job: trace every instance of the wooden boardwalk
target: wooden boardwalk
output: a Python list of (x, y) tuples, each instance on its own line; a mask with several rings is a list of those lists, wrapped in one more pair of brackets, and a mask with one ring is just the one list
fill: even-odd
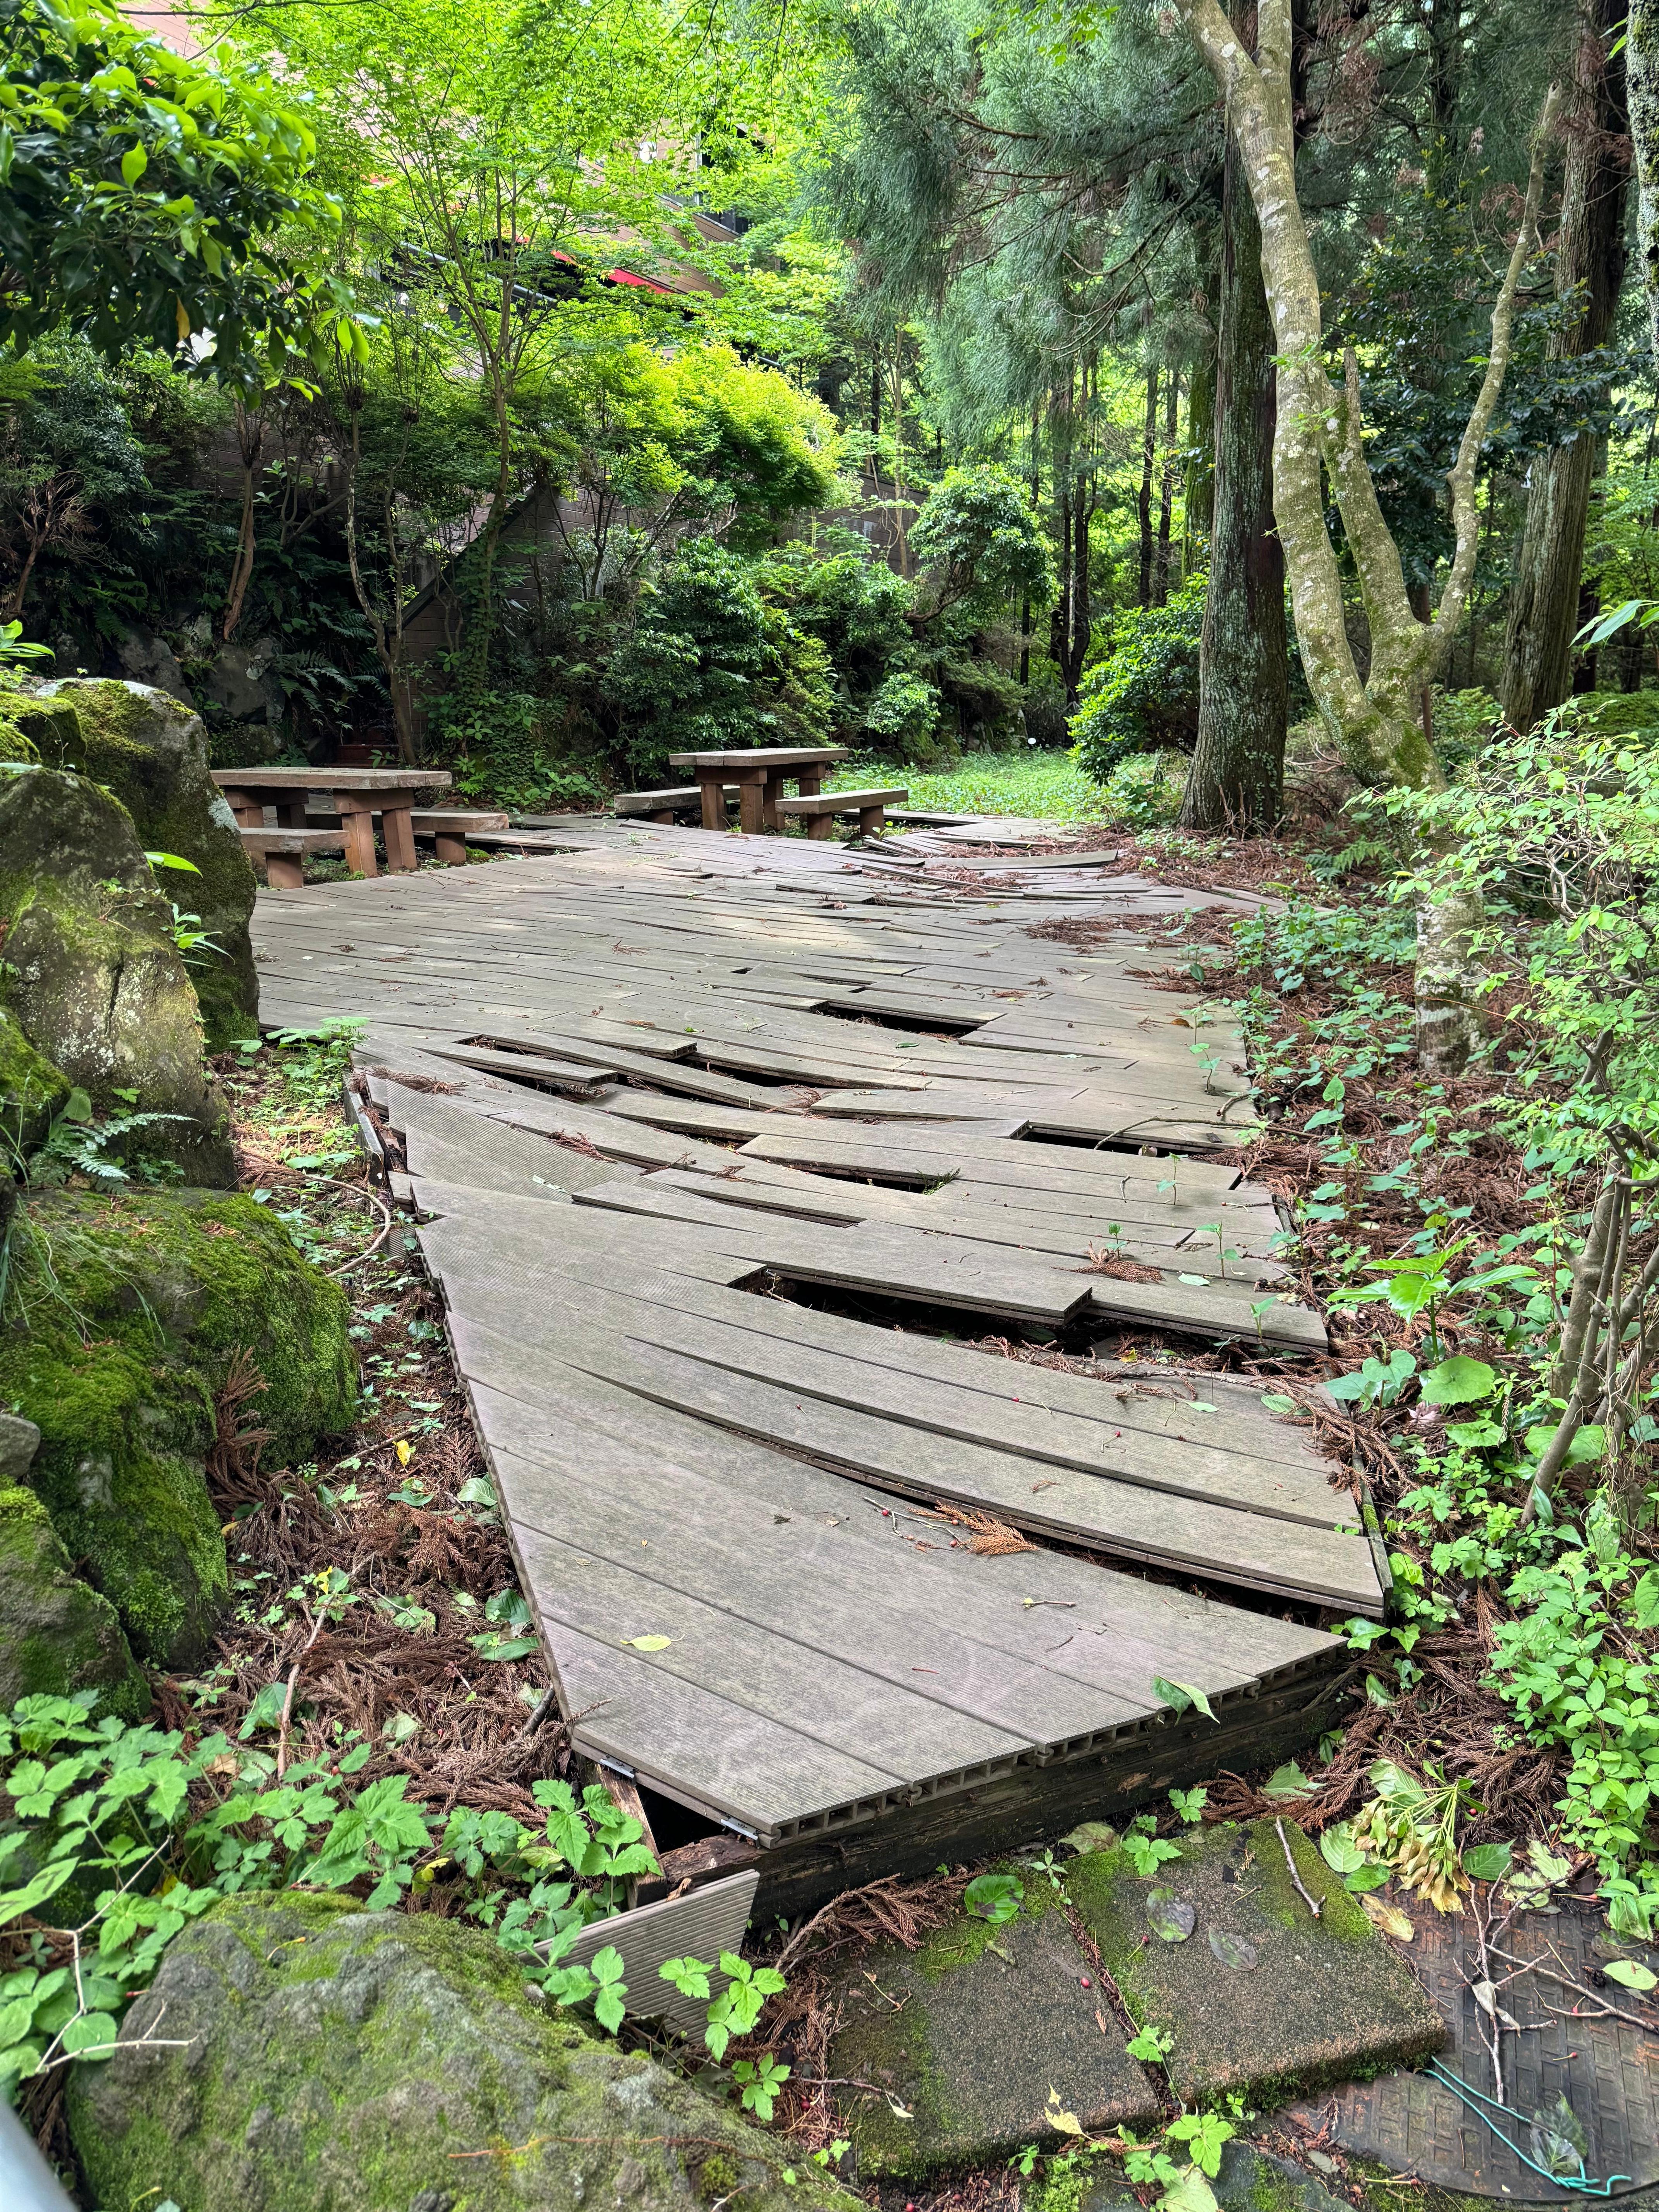
[[(405, 1152), (393, 1185), (413, 1207), (567, 1716), (580, 1748), (730, 1830), (763, 1860), (769, 1896), (793, 1899), (1127, 1805), (1182, 1777), (1283, 1754), (1320, 1729), (1346, 1650), (1316, 1620), (1382, 1610), (1374, 1556), (1340, 1474), (1238, 1382), (1094, 1377), (1000, 1356), (963, 1338), (1052, 1338), (1076, 1349), (1126, 1323), (1293, 1348), (1322, 1346), (1322, 1323), (1284, 1287), (1272, 1200), (1205, 1153), (1237, 1142), (1251, 1111), (1238, 1034), (1223, 1012), (1155, 988), (1139, 937), (1080, 952), (1027, 933), (1033, 921), (1191, 902), (1085, 865), (1045, 872), (1001, 860), (990, 881), (830, 845), (588, 823), (550, 830), (534, 859), (260, 896), (255, 929), (268, 1026), (366, 1018), (358, 1060)], [(1176, 1712), (1158, 1683), (1204, 1692), (1216, 1718)]]

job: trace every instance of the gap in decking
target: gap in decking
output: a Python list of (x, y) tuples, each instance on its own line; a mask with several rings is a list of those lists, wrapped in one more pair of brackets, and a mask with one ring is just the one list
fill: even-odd
[(1115, 1159), (1144, 1158), (1164, 1159), (1192, 1158), (1202, 1162), (1205, 1155), (1190, 1153), (1181, 1148), (1031, 1128), (1028, 1127), (1007, 1141), (1050, 1146), (1111, 1156)]
[(825, 1004), (813, 1008), (815, 1016), (875, 1027), (902, 1030), (935, 1037), (941, 1042), (950, 1042), (975, 1031), (994, 1018), (994, 1011), (981, 1012), (958, 1019), (931, 1012), (925, 1015), (913, 1015), (873, 1008), (862, 1008), (852, 1004)]

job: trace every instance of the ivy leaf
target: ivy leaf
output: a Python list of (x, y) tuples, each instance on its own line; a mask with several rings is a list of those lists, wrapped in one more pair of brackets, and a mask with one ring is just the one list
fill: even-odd
[(1627, 1959), (1618, 1959), (1609, 1962), (1601, 1969), (1605, 1978), (1636, 1992), (1644, 1993), (1659, 1986), (1659, 1977), (1640, 1962)]
[(1173, 1681), (1154, 1675), (1152, 1680), (1152, 1690), (1163, 1703), (1172, 1707), (1177, 1715), (1194, 1707), (1214, 1723), (1219, 1724), (1204, 1691), (1197, 1686)]
[(1500, 1880), (1510, 1872), (1514, 1852), (1510, 1844), (1504, 1842), (1477, 1845), (1464, 1850), (1461, 1855), (1462, 1863), (1466, 1872), (1474, 1879), (1487, 1881)]
[[(112, 2046), (118, 2033), (117, 2021), (106, 2013), (88, 2013), (70, 2021), (61, 2033), (61, 2048), (68, 2053), (85, 2052), (97, 2046)], [(98, 2053), (101, 2058), (113, 2054), (106, 2048)]]

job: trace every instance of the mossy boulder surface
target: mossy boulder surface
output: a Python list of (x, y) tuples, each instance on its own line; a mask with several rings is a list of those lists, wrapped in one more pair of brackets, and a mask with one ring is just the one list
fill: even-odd
[(303, 1259), (283, 1225), (249, 1198), (208, 1190), (100, 1194), (46, 1191), (28, 1200), (13, 1234), (13, 1324), (0, 1331), (0, 1403), (17, 1408), (43, 1432), (32, 1479), (77, 1571), (112, 1602), (136, 1653), (153, 1664), (187, 1667), (198, 1660), (228, 1587), (225, 1546), (204, 1477), (204, 1460), (216, 1437), (214, 1398), (243, 1352), (268, 1386), (247, 1412), (270, 1435), (264, 1462), (274, 1466), (303, 1456), (319, 1434), (343, 1431), (353, 1419), (356, 1376), (345, 1294)]
[(134, 1111), (170, 1115), (141, 1132), (143, 1152), (173, 1162), (194, 1182), (228, 1184), (235, 1175), (225, 1103), (203, 1070), (201, 1026), (195, 994), (173, 942), (169, 903), (159, 895), (130, 816), (120, 803), (79, 775), (46, 769), (0, 765), (0, 920), (5, 930), (0, 1000), (35, 1049), (88, 1094), (100, 1115), (111, 1118)]
[[(1066, 1892), (1139, 2027), (1152, 2025), (1175, 2039), (1166, 2064), (1174, 2093), (1188, 2106), (1238, 2093), (1277, 2102), (1321, 2083), (1352, 2079), (1427, 2058), (1446, 2041), (1446, 2027), (1414, 1976), (1386, 1945), (1312, 1842), (1293, 1822), (1264, 1820), (1248, 1824), (1220, 1823), (1182, 1837), (1180, 1858), (1160, 1866), (1152, 1879), (1138, 1875), (1122, 1846), (1080, 1856), (1066, 1869)], [(1183, 1940), (1165, 1940), (1171, 1907), (1190, 1909), (1192, 1926)], [(1320, 1907), (1317, 1919), (1291, 1881), (1286, 1846), (1305, 1892)]]
[(164, 690), (128, 680), (67, 679), (44, 688), (40, 700), (72, 711), (79, 725), (73, 751), (56, 759), (46, 739), (36, 739), (46, 765), (76, 768), (115, 794), (131, 814), (144, 850), (170, 853), (191, 862), (198, 873), (173, 871), (162, 877), (169, 896), (183, 910), (198, 914), (221, 954), (207, 954), (189, 970), (201, 1007), (208, 1048), (216, 1052), (258, 1034), (258, 984), (248, 928), (258, 886), (234, 817), (210, 774), (209, 738), (201, 717)]
[(149, 1707), (150, 1693), (111, 1604), (71, 1573), (69, 1558), (42, 1502), (32, 1488), (0, 1487), (0, 1711), (9, 1711), (21, 1698), (37, 1694), (63, 1696), (82, 1688), (96, 1688), (100, 1693), (99, 1710), (134, 1719)]
[(52, 766), (75, 767), (80, 738), (79, 723), (72, 706), (27, 692), (0, 690), (0, 760), (32, 764), (44, 762)]
[(72, 1087), (65, 1076), (32, 1044), (19, 1023), (0, 1008), (0, 1133), (12, 1158), (28, 1156), (46, 1137), (54, 1116), (68, 1101)]
[[(70, 2126), (95, 2202), (114, 2207), (173, 2200), (185, 2212), (577, 2212), (583, 2206), (628, 2212), (691, 2211), (736, 2191), (747, 2212), (817, 2212), (840, 2197), (805, 2167), (793, 2188), (781, 2181), (789, 2151), (653, 2061), (621, 2051), (533, 2002), (508, 1960), (486, 1936), (437, 1916), (367, 1912), (349, 1899), (289, 1893), (228, 1898), (176, 1937), (110, 2062), (70, 2069)], [(185, 2040), (185, 2048), (134, 2048), (133, 2040), (164, 2011), (163, 2035)]]

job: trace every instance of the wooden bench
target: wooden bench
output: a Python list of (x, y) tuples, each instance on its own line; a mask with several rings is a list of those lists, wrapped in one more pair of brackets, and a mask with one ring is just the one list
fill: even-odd
[[(617, 793), (612, 802), (612, 811), (619, 817), (641, 817), (659, 823), (672, 823), (677, 814), (701, 810), (701, 792), (698, 785), (647, 792)], [(735, 784), (723, 787), (723, 798), (728, 805), (737, 803), (739, 787)]]
[(307, 854), (344, 854), (347, 839), (343, 828), (294, 828), (259, 829), (243, 827), (240, 832), (245, 850), (252, 860), (264, 860), (268, 885), (272, 888), (301, 888), (303, 884), (303, 860)]
[(465, 866), (468, 835), (505, 830), (510, 826), (507, 811), (440, 809), (412, 811), (411, 826), (415, 837), (430, 836), (434, 840), (435, 857), (441, 864)]
[(908, 787), (842, 791), (777, 799), (780, 815), (805, 818), (809, 837), (821, 839), (830, 837), (836, 815), (857, 814), (860, 836), (878, 833), (884, 826), (886, 807), (904, 803), (908, 798)]

